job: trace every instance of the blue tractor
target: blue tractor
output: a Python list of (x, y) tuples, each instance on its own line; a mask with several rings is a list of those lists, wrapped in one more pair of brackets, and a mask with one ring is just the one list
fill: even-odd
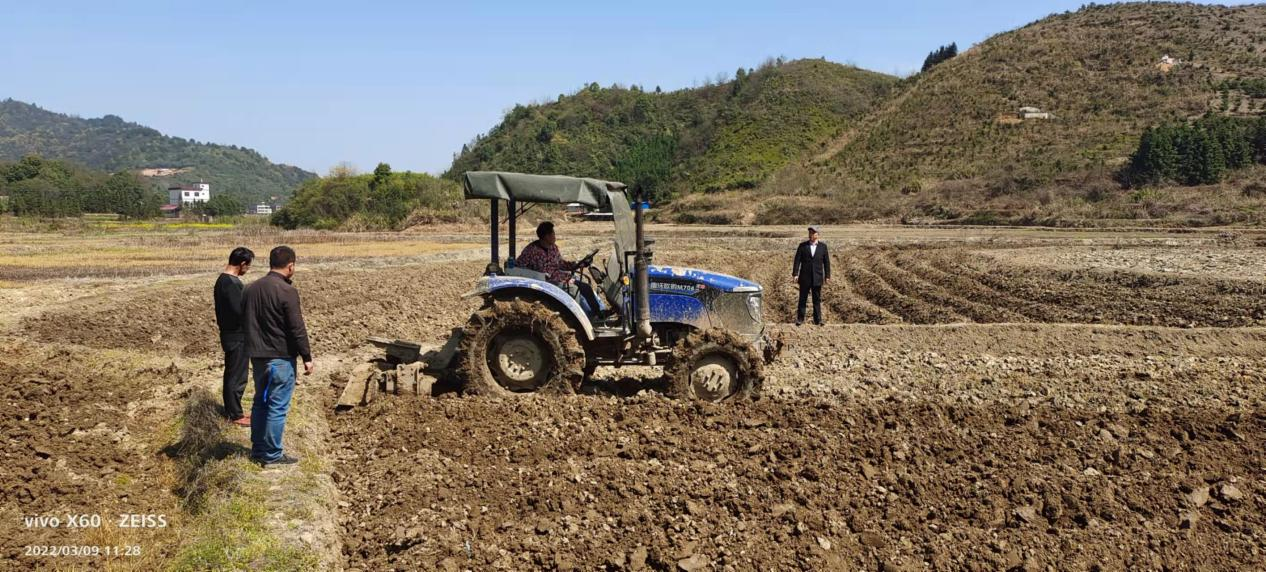
[[(732, 276), (702, 270), (652, 265), (651, 241), (644, 236), (643, 197), (637, 197), (632, 208), (625, 184), (586, 178), (481, 171), (462, 175), (465, 199), (491, 201), (491, 256), (485, 272), (466, 297), (482, 297), (483, 303), (459, 334), (455, 367), (464, 393), (505, 394), (545, 391), (574, 393), (598, 366), (663, 366), (668, 393), (675, 397), (711, 401), (751, 398), (760, 393), (764, 365), (775, 357), (782, 344), (769, 340), (761, 314), (763, 289), (759, 284)], [(572, 279), (587, 281), (598, 295), (600, 308), (590, 308), (573, 285), (550, 283), (544, 274), (516, 266), (517, 218), (537, 203), (580, 204), (612, 213), (614, 232), (608, 248), (595, 250), (580, 260)], [(508, 223), (508, 243), (504, 258), (499, 243), (501, 224)], [(503, 221), (500, 213), (503, 202), (507, 210)], [(605, 249), (605, 263), (596, 263)]]

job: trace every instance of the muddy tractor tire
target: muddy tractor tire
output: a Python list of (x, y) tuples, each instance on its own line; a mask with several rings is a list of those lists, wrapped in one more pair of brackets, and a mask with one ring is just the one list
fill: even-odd
[(571, 394), (578, 390), (584, 377), (585, 355), (575, 333), (556, 312), (541, 303), (519, 300), (496, 301), (473, 314), (463, 331), (458, 372), (463, 393), (479, 395), (509, 395), (537, 392)]
[(664, 372), (668, 394), (674, 398), (716, 402), (753, 399), (759, 396), (764, 381), (763, 358), (751, 344), (734, 334), (726, 331), (713, 329), (693, 332), (678, 342), (673, 348), (672, 354), (665, 366)]

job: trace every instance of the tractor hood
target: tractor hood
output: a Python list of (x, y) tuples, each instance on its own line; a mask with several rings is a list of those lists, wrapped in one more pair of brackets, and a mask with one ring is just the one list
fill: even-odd
[(759, 292), (763, 289), (757, 283), (729, 275), (691, 268), (650, 265), (648, 269), (648, 276), (651, 281), (667, 281), (686, 282), (703, 285), (724, 292)]

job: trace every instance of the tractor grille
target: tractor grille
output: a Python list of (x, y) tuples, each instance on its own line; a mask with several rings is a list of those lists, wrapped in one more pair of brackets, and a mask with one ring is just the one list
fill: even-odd
[[(762, 293), (737, 292), (735, 293), (725, 293), (718, 296), (714, 302), (713, 326), (724, 328), (749, 337), (759, 335), (763, 329), (760, 311), (762, 305), (760, 300)], [(756, 297), (756, 302), (749, 304), (750, 297)]]

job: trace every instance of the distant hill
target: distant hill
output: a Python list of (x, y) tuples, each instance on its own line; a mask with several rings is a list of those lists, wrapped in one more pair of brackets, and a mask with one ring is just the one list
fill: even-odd
[(872, 110), (887, 95), (897, 78), (822, 60), (770, 61), (756, 69), (740, 69), (730, 81), (695, 88), (661, 93), (658, 88), (588, 86), (571, 95), (560, 95), (555, 102), (514, 107), (501, 123), (463, 149), (446, 175), (453, 179), (463, 171), (491, 169), (604, 177), (629, 177), (628, 172), (650, 169), (660, 197), (702, 191), (754, 188), (762, 183), (771, 173), (835, 135)]
[[(1056, 216), (1079, 209), (1078, 216), (1117, 216), (1085, 202), (1103, 200), (1105, 191), (1115, 191), (1111, 178), (1128, 160), (1145, 129), (1163, 122), (1184, 122), (1206, 114), (1254, 116), (1266, 109), (1266, 94), (1257, 88), (1266, 76), (1266, 5), (1235, 7), (1151, 3), (1090, 6), (1076, 12), (1055, 15), (992, 38), (905, 81), (879, 108), (834, 139), (825, 151), (791, 164), (761, 188), (761, 195), (802, 195), (805, 206), (827, 208), (835, 219), (919, 214), (952, 217), (994, 206), (1002, 218)], [(1237, 188), (1207, 189), (1205, 204), (1213, 195), (1239, 193)], [(1020, 118), (1022, 106), (1040, 110), (1031, 119)]]
[(163, 176), (147, 177), (158, 185), (204, 181), (210, 183), (214, 192), (225, 192), (250, 203), (272, 196), (288, 197), (292, 190), (315, 174), (292, 166), (273, 163), (256, 151), (247, 148), (206, 143), (165, 135), (153, 129), (110, 115), (95, 119), (86, 119), (48, 111), (28, 103), (7, 99), (0, 102), (0, 160), (16, 160), (32, 154), (51, 159), (66, 160), (107, 171), (149, 171), (143, 174), (159, 173)]

